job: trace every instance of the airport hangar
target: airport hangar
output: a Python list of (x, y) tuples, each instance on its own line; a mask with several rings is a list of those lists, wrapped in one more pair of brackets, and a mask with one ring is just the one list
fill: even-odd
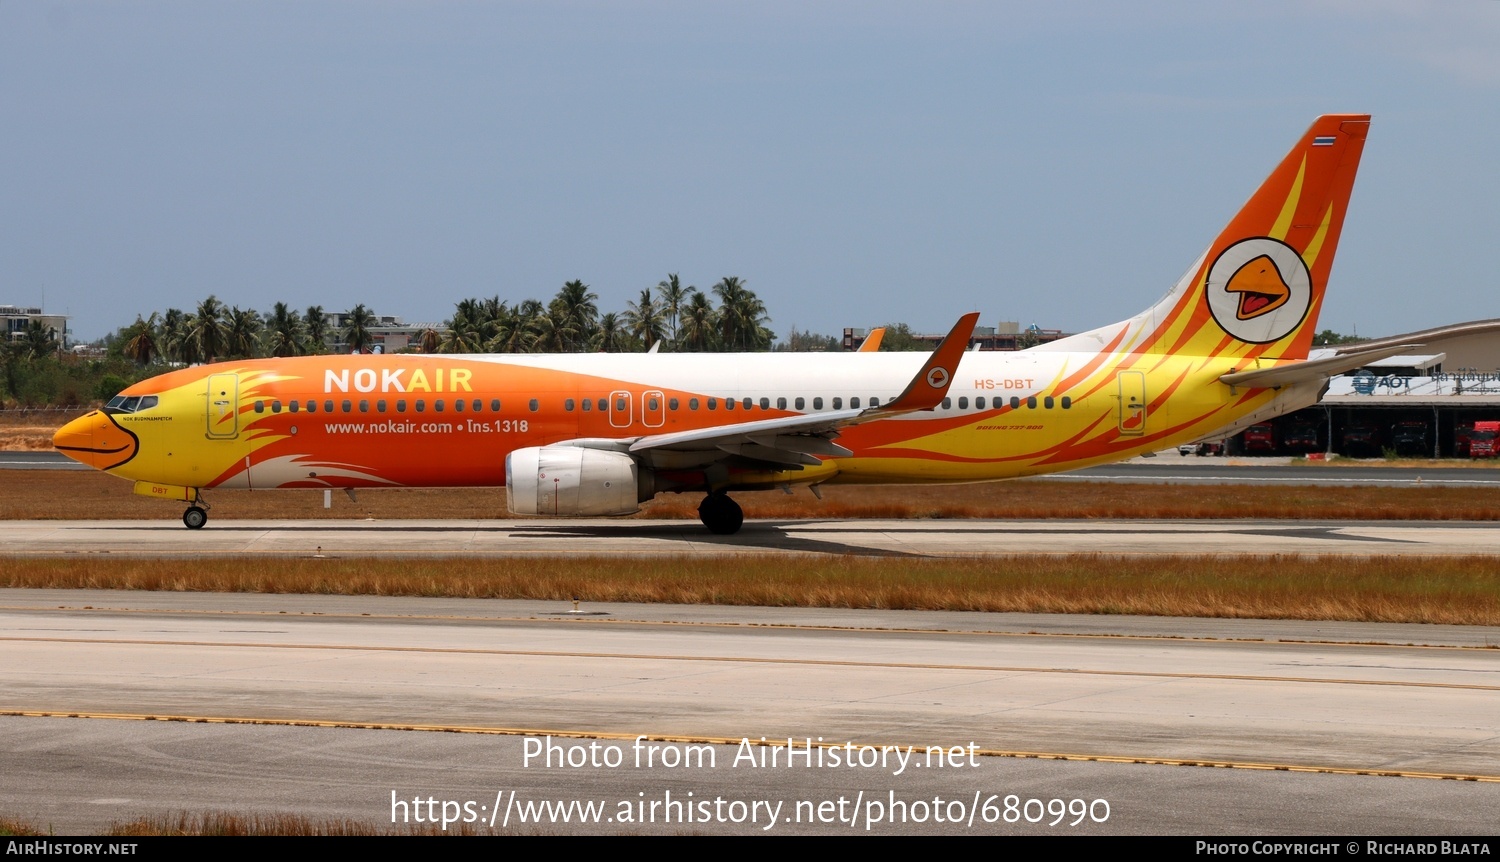
[[(1376, 457), (1388, 453), (1414, 457), (1468, 457), (1466, 438), (1475, 421), (1500, 421), (1500, 319), (1490, 319), (1359, 342), (1359, 350), (1413, 344), (1412, 352), (1374, 361), (1356, 371), (1333, 378), (1320, 404), (1273, 420), (1270, 446), (1246, 447), (1246, 431), (1226, 440), (1226, 454), (1287, 454), (1320, 453), (1354, 457)], [(1316, 432), (1316, 445), (1293, 446), (1298, 428)], [(1315, 348), (1310, 359), (1333, 355), (1339, 348)]]

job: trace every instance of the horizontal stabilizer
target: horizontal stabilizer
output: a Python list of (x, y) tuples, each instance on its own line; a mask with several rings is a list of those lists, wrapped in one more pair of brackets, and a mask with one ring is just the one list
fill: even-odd
[(1364, 350), (1353, 350), (1330, 357), (1279, 364), (1273, 367), (1231, 372), (1220, 376), (1220, 381), (1231, 386), (1259, 388), (1273, 388), (1302, 383), (1321, 383), (1331, 377), (1360, 367), (1377, 360), (1409, 352), (1422, 346), (1415, 344), (1398, 344)]

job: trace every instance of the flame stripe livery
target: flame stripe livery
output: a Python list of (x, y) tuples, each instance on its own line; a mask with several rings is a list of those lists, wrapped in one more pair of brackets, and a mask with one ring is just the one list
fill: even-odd
[(734, 532), (742, 516), (725, 492), (793, 484), (985, 481), (1046, 473), (1113, 461), (1181, 442), (1210, 438), (1316, 402), (1329, 374), (1344, 370), (1306, 361), (1368, 126), (1368, 115), (1330, 115), (1319, 118), (1163, 300), (1131, 319), (1014, 354), (965, 352), (977, 315), (966, 315), (932, 356), (884, 353), (715, 355), (416, 355), (308, 357), (243, 361), (177, 370), (130, 387), (109, 405), (61, 428), (54, 443), (70, 457), (135, 482), (139, 493), (189, 501), (188, 526), (203, 526), (200, 489), (507, 486), (512, 511), (564, 515), (624, 515), (660, 491), (707, 492), (700, 512), (711, 531)]

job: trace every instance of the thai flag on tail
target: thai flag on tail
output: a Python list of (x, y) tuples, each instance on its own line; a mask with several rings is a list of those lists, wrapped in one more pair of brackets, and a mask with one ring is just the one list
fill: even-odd
[(1318, 136), (1314, 138), (1312, 145), (1315, 146), (1333, 146), (1337, 137), (1330, 135), (1327, 136)]

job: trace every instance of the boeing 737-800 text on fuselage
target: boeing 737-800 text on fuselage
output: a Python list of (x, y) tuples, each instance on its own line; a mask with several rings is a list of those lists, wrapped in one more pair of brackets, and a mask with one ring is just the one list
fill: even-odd
[(1076, 469), (1215, 436), (1316, 403), (1330, 376), (1405, 348), (1307, 359), (1369, 122), (1367, 115), (1327, 115), (1318, 119), (1201, 257), (1161, 301), (1128, 320), (1019, 352), (967, 352), (977, 314), (965, 314), (934, 353), (454, 355), (342, 355), (236, 361), (176, 370), (140, 383), (56, 432), (55, 447), (77, 460), (135, 482), (137, 493), (188, 502), (184, 523), (199, 528), (208, 520), (200, 492), (207, 489), (505, 486), (514, 513), (560, 516), (622, 516), (662, 492), (704, 492), (699, 514), (711, 532), (734, 533), (743, 518), (727, 491), (828, 483), (934, 483), (996, 480)]

